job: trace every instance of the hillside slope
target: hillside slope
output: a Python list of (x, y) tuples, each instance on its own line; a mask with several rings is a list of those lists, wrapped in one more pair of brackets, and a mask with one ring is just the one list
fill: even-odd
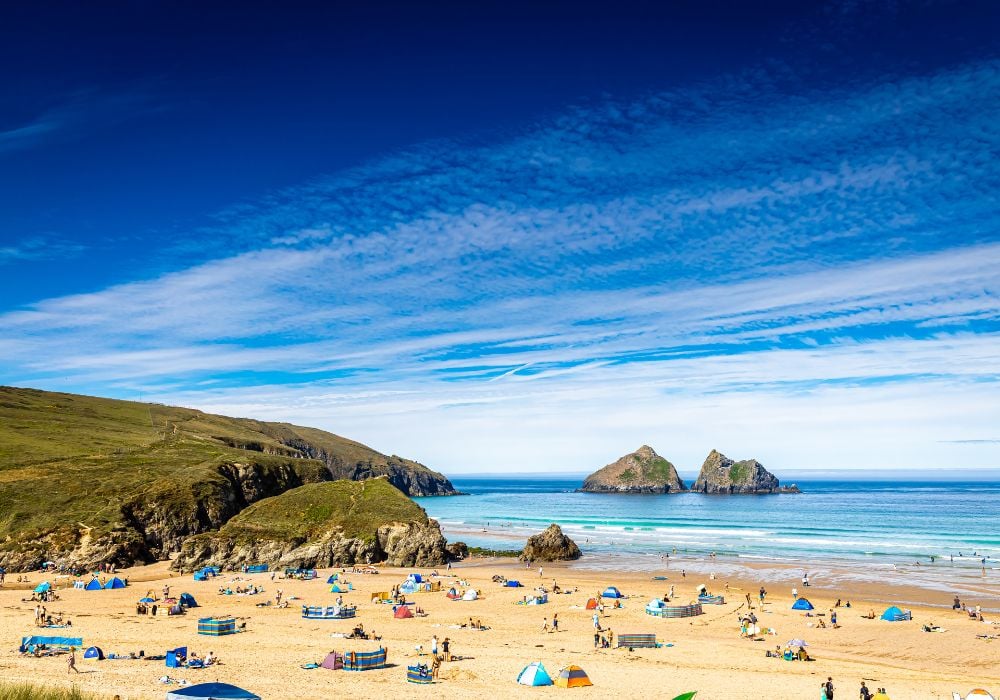
[(212, 415), (191, 409), (0, 386), (0, 565), (12, 570), (34, 567), (45, 560), (87, 566), (103, 561), (125, 564), (158, 559), (178, 550), (185, 536), (218, 528), (251, 503), (307, 483), (338, 479), (348, 472), (354, 479), (385, 475), (392, 484), (410, 495), (449, 495), (457, 492), (445, 477), (413, 461), (382, 454), (356, 442), (315, 429)]
[(220, 530), (197, 535), (187, 539), (173, 565), (175, 569), (190, 570), (208, 564), (234, 569), (243, 564), (268, 563), (275, 567), (323, 567), (382, 562), (395, 566), (437, 566), (447, 562), (446, 542), (436, 521), (429, 519), (423, 509), (390, 485), (384, 477), (359, 482), (346, 480), (307, 484), (253, 504), (227, 522)]

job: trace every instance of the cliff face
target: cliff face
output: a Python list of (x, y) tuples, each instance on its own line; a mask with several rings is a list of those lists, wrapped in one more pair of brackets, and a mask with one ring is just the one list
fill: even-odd
[(553, 523), (541, 533), (528, 538), (526, 545), (518, 559), (525, 561), (541, 561), (546, 562), (553, 561), (574, 560), (580, 558), (581, 552), (575, 542), (563, 533), (559, 525)]
[(267, 563), (275, 567), (323, 567), (384, 562), (393, 566), (438, 566), (447, 562), (446, 542), (436, 521), (428, 519), (425, 512), (382, 478), (363, 482), (338, 481), (307, 485), (261, 501), (235, 516), (219, 530), (186, 538), (172, 568), (188, 571), (206, 565), (237, 567), (246, 563)]
[(713, 449), (704, 462), (700, 473), (691, 490), (697, 492), (712, 494), (754, 494), (799, 493), (799, 489), (794, 485), (781, 487), (778, 478), (765, 469), (760, 463), (753, 459), (736, 462)]
[(651, 447), (644, 445), (634, 452), (627, 455), (595, 472), (586, 478), (580, 490), (585, 492), (606, 493), (635, 493), (658, 494), (685, 491), (685, 486), (672, 463), (657, 454)]
[(306, 484), (343, 478), (368, 479), (384, 475), (398, 490), (411, 495), (441, 495), (457, 493), (446, 477), (414, 461), (382, 454), (362, 444), (317, 429), (214, 415), (191, 409), (0, 386), (0, 565), (12, 572), (34, 569), (44, 561), (87, 569), (103, 562), (123, 566), (163, 559), (179, 550), (186, 537), (217, 529), (252, 504)]

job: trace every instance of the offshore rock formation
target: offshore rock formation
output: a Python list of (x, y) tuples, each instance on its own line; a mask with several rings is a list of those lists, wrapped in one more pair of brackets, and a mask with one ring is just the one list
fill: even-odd
[(580, 558), (581, 552), (575, 542), (563, 533), (559, 525), (551, 524), (546, 530), (528, 538), (526, 545), (519, 557), (520, 561), (555, 561), (574, 560)]
[(274, 567), (306, 567), (313, 568), (384, 562), (392, 566), (438, 566), (447, 562), (446, 542), (436, 521), (429, 519), (422, 509), (392, 486), (385, 477), (361, 482), (341, 481), (310, 484), (258, 502), (230, 520), (219, 531), (196, 535), (186, 539), (171, 568), (188, 571), (206, 565), (235, 568), (244, 564), (267, 563)]
[(756, 494), (801, 493), (795, 484), (782, 488), (778, 479), (754, 459), (736, 462), (713, 449), (704, 462), (700, 473), (691, 490), (695, 492), (710, 494)]
[(627, 455), (595, 472), (586, 478), (580, 490), (584, 492), (603, 493), (620, 493), (659, 494), (686, 491), (685, 486), (672, 463), (660, 456), (649, 446), (643, 445), (636, 451)]

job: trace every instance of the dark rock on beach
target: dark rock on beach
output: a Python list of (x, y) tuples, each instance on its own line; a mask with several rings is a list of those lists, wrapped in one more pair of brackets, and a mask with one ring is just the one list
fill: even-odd
[(581, 552), (575, 542), (563, 533), (559, 525), (551, 524), (547, 529), (540, 533), (529, 537), (519, 559), (523, 561), (555, 561), (574, 560), (580, 558)]

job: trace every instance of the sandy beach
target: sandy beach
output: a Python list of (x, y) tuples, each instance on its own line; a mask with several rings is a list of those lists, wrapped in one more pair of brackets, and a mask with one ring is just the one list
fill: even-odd
[[(442, 572), (444, 590), (460, 578), (482, 593), (479, 601), (450, 601), (443, 592), (420, 592), (407, 597), (427, 613), (426, 617), (394, 620), (389, 605), (371, 603), (372, 594), (400, 584), (411, 570), (382, 568), (379, 575), (347, 574), (355, 589), (343, 598), (359, 608), (354, 621), (318, 621), (301, 619), (300, 604), (332, 604), (338, 595), (329, 591), (328, 570), (313, 581), (271, 580), (270, 574), (227, 574), (204, 583), (170, 572), (165, 563), (123, 571), (132, 584), (124, 590), (74, 591), (69, 579), (52, 579), (61, 597), (46, 607), (73, 620), (72, 629), (43, 630), (33, 627), (33, 602), (21, 602), (44, 577), (33, 573), (30, 584), (18, 584), (12, 576), (0, 593), (0, 629), (4, 630), (0, 671), (5, 679), (69, 686), (130, 698), (162, 698), (171, 687), (158, 681), (164, 675), (194, 683), (215, 680), (241, 685), (267, 698), (325, 698), (333, 694), (361, 698), (441, 696), (479, 698), (544, 696), (563, 693), (622, 698), (672, 697), (696, 689), (700, 698), (816, 698), (820, 681), (832, 676), (840, 697), (856, 697), (862, 679), (871, 687), (886, 687), (892, 699), (950, 699), (953, 690), (964, 694), (977, 687), (1000, 691), (1000, 640), (981, 639), (977, 635), (1000, 635), (1000, 625), (979, 622), (948, 608), (951, 598), (926, 589), (866, 584), (828, 586), (820, 577), (809, 589), (798, 588), (816, 605), (813, 618), (791, 608), (795, 573), (714, 579), (670, 570), (666, 581), (652, 580), (649, 573), (614, 573), (564, 565), (544, 565), (543, 575), (511, 559), (474, 559)], [(211, 669), (167, 669), (163, 661), (79, 659), (80, 674), (68, 678), (65, 657), (33, 658), (16, 654), (22, 634), (68, 634), (118, 655), (142, 650), (150, 656), (184, 644), (202, 656), (211, 650), (225, 663)], [(354, 642), (331, 635), (348, 632), (357, 621), (379, 634), (388, 650), (389, 668), (358, 673), (300, 668), (302, 664), (322, 661), (327, 652), (375, 649), (377, 642)], [(588, 598), (612, 584), (628, 596), (620, 609), (606, 608), (600, 624), (616, 633), (655, 633), (659, 642), (672, 645), (654, 649), (594, 649), (593, 613), (584, 609)], [(705, 615), (687, 619), (659, 619), (644, 613), (646, 603), (675, 586), (675, 603), (693, 600), (699, 583), (726, 597), (726, 605), (704, 606)], [(531, 661), (541, 661), (552, 675), (569, 663), (584, 667), (594, 685), (585, 689), (529, 688), (514, 683), (519, 671)], [(430, 659), (418, 656), (417, 644), (428, 652), (432, 635), (450, 638), (456, 660), (442, 664), (439, 684), (429, 687), (406, 683), (406, 665)], [(191, 592), (202, 606), (183, 616), (139, 616), (135, 604), (148, 590), (159, 592), (168, 584), (172, 594)], [(198, 616), (234, 615), (247, 624), (245, 633), (215, 638), (196, 634)], [(879, 615), (890, 599), (915, 601), (912, 621), (893, 623), (861, 617), (872, 608)], [(749, 592), (762, 629), (773, 628), (760, 642), (740, 638), (738, 614), (746, 611)], [(794, 638), (806, 639), (813, 662), (787, 662), (764, 654)], [(554, 578), (568, 594), (550, 595), (548, 605), (530, 606), (516, 604), (538, 584), (551, 588)], [(264, 587), (264, 593), (252, 596), (218, 594), (219, 586), (250, 581)], [(996, 603), (997, 587), (985, 582), (981, 599), (966, 599), (968, 605)], [(274, 598), (278, 589), (293, 599), (287, 609), (256, 606)], [(505, 588), (491, 581), (494, 574), (521, 580), (525, 588)], [(853, 606), (837, 608), (839, 629), (829, 626), (829, 615), (837, 597)], [(557, 612), (559, 632), (544, 632), (541, 626)], [(769, 591), (762, 611), (757, 606), (757, 591), (762, 584)], [(922, 632), (922, 624), (934, 622), (945, 631)], [(482, 631), (466, 626), (471, 618), (490, 628)]]

